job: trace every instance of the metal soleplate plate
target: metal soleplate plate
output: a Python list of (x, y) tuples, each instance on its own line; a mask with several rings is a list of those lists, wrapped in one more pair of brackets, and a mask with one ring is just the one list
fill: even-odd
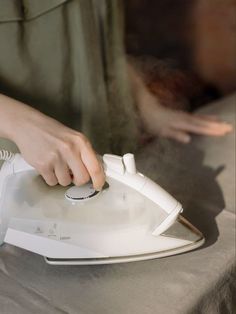
[(164, 233), (160, 236), (176, 238), (186, 240), (191, 240), (190, 244), (184, 246), (169, 250), (163, 250), (159, 252), (153, 252), (146, 254), (141, 254), (119, 257), (114, 256), (106, 258), (99, 258), (77, 259), (56, 259), (45, 257), (46, 262), (51, 265), (96, 265), (109, 264), (122, 263), (147, 260), (161, 258), (165, 257), (179, 254), (187, 252), (196, 249), (204, 244), (205, 240), (201, 232), (197, 229), (184, 218), (181, 216), (179, 216), (178, 220)]

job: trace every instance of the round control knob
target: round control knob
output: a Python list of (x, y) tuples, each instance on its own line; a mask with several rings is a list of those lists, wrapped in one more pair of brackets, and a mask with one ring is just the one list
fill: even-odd
[(84, 185), (79, 187), (78, 186), (74, 186), (70, 188), (66, 191), (65, 196), (68, 200), (75, 201), (85, 201), (90, 199), (94, 197), (100, 193), (100, 192), (95, 190), (93, 187), (92, 183), (88, 183)]
[(136, 172), (136, 167), (134, 155), (130, 153), (128, 153), (123, 156), (123, 161), (127, 172), (131, 174), (136, 174), (137, 170)]

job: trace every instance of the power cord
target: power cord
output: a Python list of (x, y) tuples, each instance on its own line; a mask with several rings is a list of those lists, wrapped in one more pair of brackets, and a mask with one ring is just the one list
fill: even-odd
[(13, 155), (15, 154), (11, 152), (3, 149), (1, 150), (0, 151), (0, 160), (9, 161), (11, 161), (15, 155)]

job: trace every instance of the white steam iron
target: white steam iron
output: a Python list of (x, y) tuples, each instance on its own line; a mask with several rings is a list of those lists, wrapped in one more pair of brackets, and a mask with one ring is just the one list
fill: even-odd
[(104, 264), (152, 259), (182, 253), (197, 248), (205, 242), (202, 234), (180, 215), (182, 208), (181, 204), (154, 182), (136, 170), (134, 155), (128, 153), (122, 157), (108, 154), (103, 155), (103, 161), (106, 178), (106, 183), (102, 191), (98, 192), (94, 190), (91, 182), (81, 187), (72, 186), (66, 187), (59, 186), (49, 187), (33, 168), (18, 154), (14, 155), (2, 149), (0, 153), (0, 159), (5, 160), (0, 171), (0, 244), (7, 243), (33, 252), (44, 256), (47, 263), (54, 264), (86, 264)]

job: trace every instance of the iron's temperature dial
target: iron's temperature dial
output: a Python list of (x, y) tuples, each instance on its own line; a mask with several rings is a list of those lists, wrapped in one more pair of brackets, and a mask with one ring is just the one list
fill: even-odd
[(70, 187), (66, 192), (65, 195), (66, 198), (71, 201), (85, 201), (90, 199), (94, 197), (100, 193), (100, 192), (95, 190), (93, 187), (92, 183), (88, 183), (84, 185), (79, 187), (77, 186)]

